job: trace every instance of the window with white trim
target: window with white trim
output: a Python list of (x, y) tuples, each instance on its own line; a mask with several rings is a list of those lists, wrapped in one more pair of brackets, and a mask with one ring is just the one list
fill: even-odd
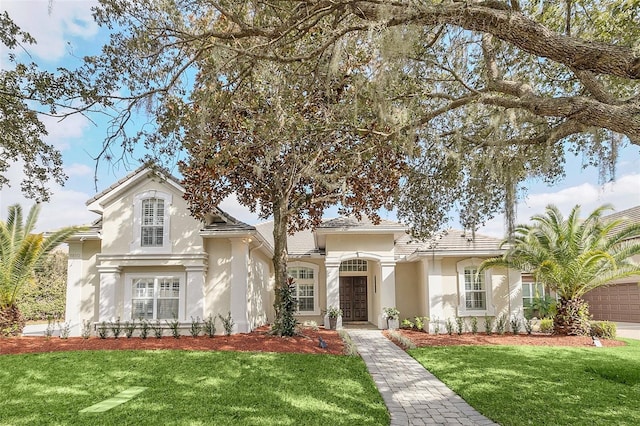
[(543, 283), (531, 282), (523, 282), (522, 286), (523, 308), (530, 311), (532, 306), (535, 299), (544, 298), (545, 296), (545, 291)]
[(180, 318), (181, 281), (180, 277), (174, 276), (167, 277), (134, 277), (131, 281), (131, 319), (148, 319), (155, 320)]
[(290, 265), (287, 270), (289, 277), (293, 278), (295, 287), (293, 296), (297, 303), (297, 310), (299, 314), (306, 314), (310, 315), (319, 313), (318, 308), (318, 265), (305, 264), (297, 261), (294, 265)]
[(146, 247), (162, 247), (164, 240), (164, 200), (156, 198), (150, 198), (142, 200), (142, 209), (141, 238), (141, 246)]
[(465, 292), (465, 308), (468, 310), (486, 310), (486, 306), (487, 296), (485, 280), (483, 274), (478, 274), (478, 269), (475, 267), (466, 267), (464, 270)]
[(170, 253), (172, 250), (172, 245), (169, 237), (170, 223), (170, 209), (172, 202), (172, 195), (158, 190), (150, 190), (136, 194), (134, 198), (133, 236), (133, 240), (130, 248), (132, 253)]
[(458, 282), (458, 293), (459, 297), (458, 312), (458, 316), (471, 316), (494, 315), (495, 308), (492, 302), (492, 279), (491, 270), (486, 270), (478, 274), (479, 266), (483, 260), (479, 258), (471, 258), (457, 262)]
[(341, 262), (339, 270), (342, 272), (367, 272), (367, 261), (360, 259), (352, 259)]

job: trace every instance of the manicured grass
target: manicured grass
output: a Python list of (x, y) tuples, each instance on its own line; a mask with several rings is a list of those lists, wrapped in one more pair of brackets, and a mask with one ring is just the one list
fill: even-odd
[(640, 425), (640, 341), (625, 340), (630, 344), (626, 347), (606, 348), (586, 348), (523, 346), (461, 346), (420, 348), (409, 351), (419, 362), (484, 415), (503, 425)]
[[(83, 351), (0, 356), (0, 424), (22, 425), (45, 424), (55, 425), (78, 424), (122, 425), (339, 425), (389, 425), (389, 417), (384, 404), (361, 359), (343, 356), (258, 353), (167, 351)], [(139, 386), (148, 388), (127, 402), (102, 413), (78, 413), (83, 409), (110, 398), (127, 389)]]

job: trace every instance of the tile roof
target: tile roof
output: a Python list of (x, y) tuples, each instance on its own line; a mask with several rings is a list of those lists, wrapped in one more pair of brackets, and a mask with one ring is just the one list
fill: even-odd
[(389, 228), (401, 230), (406, 229), (406, 226), (400, 223), (388, 220), (382, 219), (377, 225), (369, 218), (364, 215), (360, 221), (354, 216), (343, 216), (325, 220), (316, 228), (321, 229), (333, 229), (356, 228), (372, 228), (385, 229)]
[[(461, 230), (449, 229), (438, 234), (427, 241), (415, 240), (408, 234), (404, 234), (396, 240), (395, 251), (396, 258), (402, 258), (417, 253), (426, 252), (430, 253), (434, 251), (441, 253), (448, 251), (453, 253), (468, 252), (479, 252), (483, 253), (499, 251), (503, 240), (475, 233), (475, 238)], [(288, 236), (288, 249), (291, 257), (323, 253), (317, 248), (315, 238), (312, 230), (304, 230)], [(377, 227), (370, 221), (359, 224), (351, 216), (325, 220), (318, 228), (327, 229), (362, 228), (367, 229)], [(273, 221), (268, 221), (255, 226), (267, 241), (273, 244)], [(393, 232), (407, 228), (398, 222), (384, 221), (380, 226)]]
[(614, 227), (611, 232), (614, 233), (619, 231), (625, 226), (636, 223), (640, 223), (640, 206), (636, 206), (631, 208), (610, 214), (602, 217), (603, 220), (607, 220), (609, 221), (622, 219), (624, 222)]
[(454, 253), (467, 252), (492, 252), (501, 250), (500, 246), (503, 241), (500, 239), (476, 233), (473, 236), (472, 233), (456, 229), (451, 229), (443, 231), (426, 241), (413, 240), (410, 235), (405, 236), (397, 240), (396, 245), (396, 255), (400, 257), (422, 252), (450, 252)]
[[(312, 230), (304, 230), (288, 236), (287, 243), (289, 255), (294, 257), (306, 255), (319, 254), (320, 252), (316, 246), (314, 236)], [(255, 225), (255, 227), (265, 240), (269, 242), (272, 246), (274, 245), (273, 232), (273, 220)]]

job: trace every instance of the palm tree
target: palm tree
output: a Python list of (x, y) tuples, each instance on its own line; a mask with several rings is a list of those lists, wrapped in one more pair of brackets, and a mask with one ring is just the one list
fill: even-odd
[(16, 204), (9, 207), (9, 214), (6, 222), (0, 221), (0, 336), (20, 335), (25, 325), (25, 320), (17, 306), (17, 301), (23, 286), (34, 279), (34, 271), (46, 257), (50, 253), (60, 244), (73, 234), (82, 229), (78, 227), (67, 227), (47, 235), (31, 233), (35, 227), (40, 209), (38, 204), (34, 205), (30, 210), (24, 224), (21, 205)]
[(631, 257), (640, 253), (640, 223), (628, 224), (621, 220), (606, 221), (601, 217), (604, 211), (612, 209), (611, 205), (604, 205), (596, 209), (584, 220), (580, 220), (580, 206), (575, 206), (565, 220), (556, 206), (548, 205), (545, 214), (536, 215), (531, 218), (534, 224), (517, 226), (511, 239), (504, 240), (502, 244), (508, 248), (503, 256), (486, 260), (481, 266), (481, 270), (496, 266), (502, 266), (532, 273), (535, 279), (557, 293), (560, 299), (554, 322), (554, 332), (558, 334), (583, 335), (590, 331), (588, 305), (582, 298), (584, 294), (596, 288), (608, 285), (614, 280), (634, 275), (640, 275), (640, 265), (634, 263)]

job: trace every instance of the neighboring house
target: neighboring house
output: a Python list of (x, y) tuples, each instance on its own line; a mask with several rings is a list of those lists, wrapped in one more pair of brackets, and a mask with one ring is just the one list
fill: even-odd
[[(591, 291), (583, 297), (589, 304), (589, 309), (595, 320), (603, 320), (640, 323), (640, 277), (634, 276), (614, 281), (613, 285), (606, 287), (602, 287)], [(626, 219), (634, 223), (640, 223), (640, 205), (629, 209), (614, 213), (603, 218), (606, 220)], [(640, 256), (636, 256), (632, 259), (637, 263), (640, 262)]]
[[(74, 334), (78, 334), (83, 321), (96, 322), (144, 318), (164, 321), (176, 318), (187, 326), (191, 319), (230, 313), (235, 323), (234, 332), (247, 332), (273, 320), (273, 268), (271, 260), (273, 248), (272, 221), (252, 226), (241, 222), (219, 210), (207, 214), (204, 224), (189, 216), (180, 181), (170, 176), (159, 176), (143, 166), (88, 201), (88, 208), (100, 216), (89, 230), (78, 234), (69, 241), (69, 258), (66, 320), (71, 322)], [(522, 315), (522, 286), (520, 272), (497, 268), (477, 276), (477, 267), (483, 259), (502, 254), (499, 239), (450, 230), (427, 242), (412, 241), (402, 224), (383, 220), (380, 224), (344, 217), (324, 221), (317, 229), (299, 232), (289, 237), (289, 274), (295, 279), (299, 321), (324, 322), (327, 307), (339, 306), (343, 311), (342, 322), (368, 322), (384, 329), (383, 307), (398, 307), (401, 318), (426, 316), (442, 322), (455, 316), (479, 318), (481, 325), (483, 316)]]

